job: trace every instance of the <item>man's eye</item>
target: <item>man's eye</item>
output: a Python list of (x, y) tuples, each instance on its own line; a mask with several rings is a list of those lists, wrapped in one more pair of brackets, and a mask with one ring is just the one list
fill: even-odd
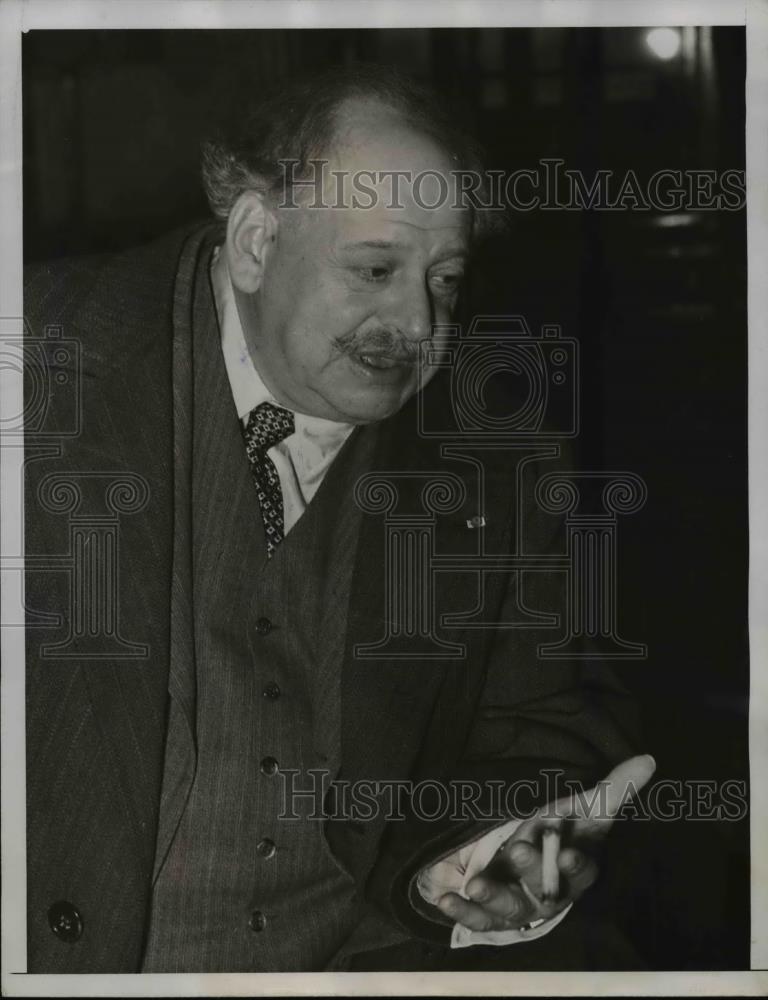
[(452, 292), (458, 289), (463, 279), (463, 274), (459, 273), (445, 273), (433, 276), (432, 281), (441, 291), (448, 292)]
[(372, 283), (378, 283), (383, 281), (389, 276), (390, 272), (389, 268), (382, 266), (373, 267), (359, 268), (356, 271), (363, 280)]

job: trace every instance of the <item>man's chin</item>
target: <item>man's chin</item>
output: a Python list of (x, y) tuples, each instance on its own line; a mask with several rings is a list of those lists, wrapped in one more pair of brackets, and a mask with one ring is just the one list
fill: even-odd
[(415, 391), (415, 387), (391, 386), (386, 388), (380, 387), (370, 389), (364, 393), (357, 393), (333, 401), (333, 405), (339, 415), (335, 419), (345, 422), (360, 424), (372, 423), (386, 419), (399, 411)]

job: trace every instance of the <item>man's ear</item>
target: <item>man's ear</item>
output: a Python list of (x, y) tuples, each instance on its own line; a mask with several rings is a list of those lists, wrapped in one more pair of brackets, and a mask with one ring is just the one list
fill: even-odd
[(261, 193), (249, 189), (239, 196), (229, 214), (226, 242), (229, 269), (233, 283), (240, 291), (251, 294), (257, 291), (261, 284), (267, 259), (271, 252), (277, 234), (277, 217)]

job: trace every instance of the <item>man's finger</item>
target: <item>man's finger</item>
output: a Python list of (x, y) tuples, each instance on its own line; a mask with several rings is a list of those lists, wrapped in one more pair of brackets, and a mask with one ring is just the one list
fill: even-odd
[[(576, 819), (574, 831), (577, 835), (593, 836), (607, 833), (622, 805), (636, 795), (648, 782), (656, 769), (655, 759), (649, 755), (640, 755), (624, 761), (610, 772), (595, 788), (583, 793), (575, 793), (570, 800), (570, 815)], [(569, 800), (562, 800), (556, 804), (556, 812), (568, 807)]]
[(582, 851), (570, 847), (562, 849), (558, 857), (558, 867), (567, 880), (569, 898), (574, 899), (579, 896), (594, 883), (598, 874), (598, 867), (595, 861)]
[(480, 905), (493, 916), (504, 920), (511, 919), (519, 919), (524, 923), (533, 908), (520, 887), (500, 882), (479, 875), (474, 877), (467, 883), (466, 890), (472, 901)]
[(494, 913), (477, 903), (464, 899), (456, 893), (450, 891), (438, 901), (439, 910), (458, 924), (462, 924), (472, 931), (484, 931), (499, 930), (504, 927), (510, 927), (517, 923), (524, 924), (529, 919), (530, 907), (527, 901), (515, 902), (510, 911), (504, 916)]
[(606, 789), (606, 810), (609, 816), (614, 817), (623, 803), (630, 797), (640, 791), (649, 781), (656, 769), (656, 763), (653, 757), (649, 755), (640, 755), (623, 762), (611, 771), (605, 779)]
[(541, 895), (542, 886), (541, 867), (542, 862), (541, 853), (532, 844), (522, 840), (510, 842), (505, 850), (513, 875), (524, 882), (537, 898)]

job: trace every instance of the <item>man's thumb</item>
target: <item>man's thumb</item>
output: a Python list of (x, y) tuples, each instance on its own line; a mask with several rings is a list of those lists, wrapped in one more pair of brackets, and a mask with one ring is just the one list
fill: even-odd
[(614, 817), (625, 802), (644, 787), (649, 781), (656, 769), (656, 763), (653, 757), (647, 754), (633, 757), (623, 762), (613, 769), (601, 783), (605, 788), (605, 797), (603, 801), (607, 817)]

